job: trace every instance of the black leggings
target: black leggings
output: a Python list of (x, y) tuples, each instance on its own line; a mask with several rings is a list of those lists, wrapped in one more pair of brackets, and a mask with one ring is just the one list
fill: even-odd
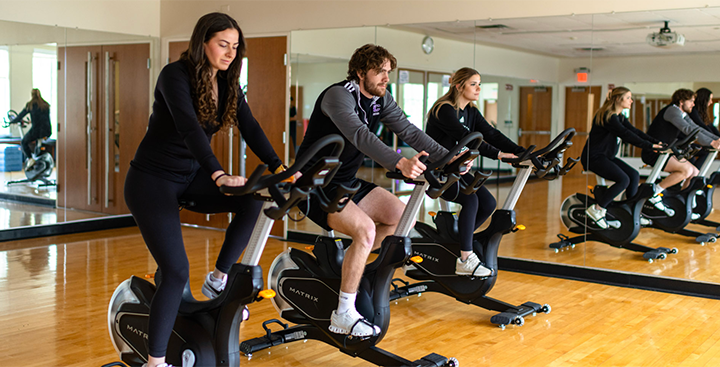
[[(483, 185), (475, 194), (467, 195), (459, 193), (459, 185), (457, 184), (446, 191), (441, 197), (446, 200), (460, 204), (462, 208), (458, 217), (458, 226), (460, 238), (460, 245), (461, 251), (473, 251), (473, 233), (479, 227), (489, 218), (496, 208), (496, 201), (492, 194)], [(461, 179), (465, 179), (464, 175)]]
[[(34, 150), (37, 145), (37, 140), (42, 138), (46, 138), (50, 136), (50, 134), (46, 129), (36, 128), (34, 125), (29, 131), (25, 133), (22, 140), (21, 145), (22, 150), (26, 158), (32, 158)], [(33, 148), (30, 144), (34, 144)]]
[(589, 170), (603, 178), (615, 182), (605, 193), (602, 197), (595, 197), (597, 204), (605, 209), (624, 189), (626, 192), (626, 197), (630, 198), (637, 193), (639, 182), (639, 173), (619, 158), (610, 159), (604, 156), (592, 157), (592, 163)]
[(180, 198), (195, 204), (190, 210), (202, 213), (216, 213), (231, 212), (236, 214), (226, 231), (225, 238), (215, 266), (219, 270), (226, 274), (238, 259), (248, 242), (255, 223), (263, 204), (249, 196), (227, 196), (221, 193), (206, 171), (200, 170), (191, 182), (183, 183), (174, 182), (152, 175), (131, 167), (128, 172), (125, 183), (124, 192), (126, 202), (140, 230), (146, 244), (162, 274), (162, 281), (158, 287), (151, 303), (148, 338), (149, 354), (154, 357), (165, 356), (167, 345), (179, 307), (184, 287), (189, 279), (189, 264), (183, 242), (178, 205)]

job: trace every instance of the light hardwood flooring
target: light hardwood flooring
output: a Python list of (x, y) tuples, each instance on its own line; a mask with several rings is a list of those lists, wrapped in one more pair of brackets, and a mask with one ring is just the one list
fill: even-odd
[[(458, 358), (463, 366), (720, 366), (720, 301), (506, 272), (501, 272), (496, 286), (489, 295), (516, 304), (531, 301), (551, 304), (552, 313), (526, 318), (525, 326), (502, 330), (488, 322), (493, 312), (460, 303), (442, 295), (428, 293), (399, 301), (391, 306), (392, 318), (389, 333), (380, 346), (410, 359), (416, 359), (433, 352)], [(131, 275), (145, 276), (156, 269), (136, 228), (115, 230), (10, 242), (0, 257), (0, 366), (98, 366), (118, 359), (109, 339), (106, 320), (107, 304), (115, 287)], [(282, 345), (241, 360), (244, 366), (370, 366), (367, 362), (349, 357), (322, 343), (309, 341)], [(223, 239), (223, 232), (185, 227), (184, 232), (191, 268), (191, 287), (198, 298), (204, 274), (211, 270)], [(251, 318), (241, 326), (241, 339), (263, 335), (260, 322), (278, 315), (269, 300), (250, 305)], [(275, 256), (289, 246), (306, 246), (271, 239), (260, 264), (265, 270)]]

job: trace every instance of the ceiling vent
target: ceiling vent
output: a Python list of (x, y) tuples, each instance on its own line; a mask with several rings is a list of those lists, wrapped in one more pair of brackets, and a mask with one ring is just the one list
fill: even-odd
[(511, 28), (507, 26), (502, 24), (492, 24), (490, 25), (476, 25), (475, 28), (478, 29), (485, 29), (490, 30), (501, 29), (499, 30), (505, 29), (509, 29)]
[(590, 51), (594, 52), (601, 51), (605, 50), (605, 48), (597, 46), (593, 46), (595, 47), (583, 47), (575, 48), (576, 51), (586, 52), (590, 52)]

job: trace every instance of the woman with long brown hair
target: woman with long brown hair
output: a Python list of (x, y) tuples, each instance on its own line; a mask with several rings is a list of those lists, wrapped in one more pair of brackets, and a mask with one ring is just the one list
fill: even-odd
[(178, 209), (179, 200), (195, 203), (187, 209), (203, 213), (234, 212), (235, 216), (229, 225), (213, 272), (208, 273), (201, 291), (210, 298), (217, 297), (225, 287), (226, 274), (239, 257), (247, 244), (262, 204), (250, 196), (226, 196), (219, 192), (219, 186), (243, 186), (246, 178), (226, 173), (211, 149), (210, 142), (212, 135), (220, 130), (236, 126), (253, 152), (275, 172), (282, 170), (281, 162), (250, 110), (239, 85), (239, 78), (245, 43), (239, 26), (230, 16), (220, 13), (211, 13), (200, 18), (195, 27), (188, 47), (179, 60), (164, 67), (158, 78), (154, 95), (155, 99), (146, 134), (138, 148), (125, 181), (125, 200), (163, 277), (151, 303), (149, 319), (148, 345), (149, 355), (147, 367), (166, 366), (165, 358), (168, 341), (177, 315), (183, 289), (189, 278), (189, 262), (184, 249)]
[[(513, 158), (524, 150), (488, 123), (475, 105), (479, 97), (481, 77), (477, 70), (465, 67), (458, 70), (453, 74), (448, 92), (437, 100), (429, 111), (426, 129), (426, 133), (447, 149), (454, 147), (458, 141), (471, 132), (477, 131), (483, 134), (483, 142), (479, 148), (480, 154), (491, 159)], [(459, 184), (442, 194), (443, 199), (460, 204), (462, 208), (458, 218), (458, 224), (460, 239), (461, 255), (456, 262), (456, 275), (485, 276), (491, 275), (491, 270), (482, 265), (481, 261), (473, 250), (473, 232), (488, 219), (496, 208), (496, 201), (492, 194), (483, 186), (474, 194), (466, 195), (459, 192)], [(463, 175), (462, 179), (469, 183), (468, 179)]]
[[(713, 103), (713, 92), (706, 88), (701, 88), (696, 91), (696, 96), (695, 103), (689, 116), (697, 125), (703, 128), (716, 136), (720, 136), (720, 131), (713, 124), (713, 120), (708, 111)], [(707, 151), (704, 150), (699, 152), (696, 156), (689, 160), (699, 169), (703, 165), (708, 155)]]
[(35, 88), (31, 90), (31, 100), (27, 103), (23, 109), (9, 124), (20, 122), (29, 112), (31, 119), (31, 128), (24, 135), (21, 144), (22, 149), (26, 159), (25, 165), (26, 169), (30, 167), (34, 164), (33, 150), (30, 144), (36, 143), (38, 139), (51, 137), (52, 131), (50, 120), (50, 110), (48, 102), (43, 99), (39, 89)]
[[(639, 173), (621, 159), (616, 157), (619, 148), (617, 138), (641, 148), (656, 149), (661, 149), (660, 141), (635, 128), (621, 112), (625, 109), (629, 109), (632, 105), (633, 100), (631, 91), (624, 87), (616, 87), (610, 91), (603, 105), (595, 112), (591, 130), (582, 152), (581, 159), (584, 170), (592, 172), (603, 178), (614, 182), (602, 197), (596, 196), (596, 204), (592, 205), (586, 209), (586, 213), (601, 229), (607, 229), (609, 225), (605, 218), (606, 208), (622, 191), (626, 191), (626, 196), (631, 197), (636, 194), (639, 184)], [(650, 201), (659, 209), (665, 211), (661, 200), (651, 200), (660, 196), (654, 196)]]

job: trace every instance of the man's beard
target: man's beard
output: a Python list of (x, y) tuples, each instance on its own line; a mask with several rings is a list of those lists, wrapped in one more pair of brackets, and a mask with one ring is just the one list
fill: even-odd
[(364, 80), (363, 85), (364, 89), (369, 93), (374, 96), (382, 97), (384, 96), (386, 92), (386, 88), (384, 89), (379, 88), (377, 85), (371, 84), (368, 79)]

